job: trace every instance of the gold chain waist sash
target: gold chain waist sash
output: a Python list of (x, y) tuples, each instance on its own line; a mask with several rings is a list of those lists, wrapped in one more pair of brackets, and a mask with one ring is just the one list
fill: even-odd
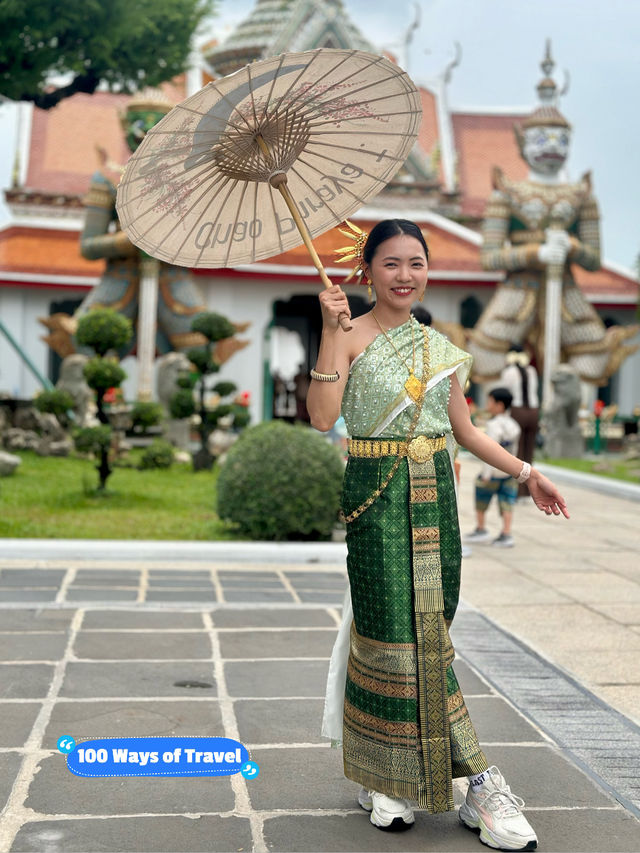
[(389, 439), (348, 439), (348, 451), (350, 455), (355, 457), (374, 458), (389, 456), (408, 457), (419, 464), (430, 460), (436, 452), (446, 449), (446, 436), (429, 437), (420, 435), (408, 442)]

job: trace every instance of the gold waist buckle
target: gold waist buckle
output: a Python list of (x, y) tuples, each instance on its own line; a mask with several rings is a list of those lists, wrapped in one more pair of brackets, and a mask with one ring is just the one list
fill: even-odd
[(348, 439), (348, 452), (352, 457), (377, 458), (385, 456), (407, 456), (416, 462), (423, 463), (431, 459), (436, 452), (446, 449), (446, 436), (430, 437), (419, 435), (409, 442), (383, 439)]

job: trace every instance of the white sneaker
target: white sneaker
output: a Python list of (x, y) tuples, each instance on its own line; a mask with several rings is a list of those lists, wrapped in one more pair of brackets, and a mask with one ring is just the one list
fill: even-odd
[(459, 810), (459, 819), (467, 828), (480, 831), (480, 840), (488, 846), (497, 849), (513, 851), (531, 851), (537, 849), (537, 836), (521, 811), (524, 806), (524, 801), (513, 794), (497, 767), (493, 766), (486, 771), (489, 778), (473, 792), (470, 785), (465, 799)]
[(465, 535), (464, 540), (465, 543), (478, 543), (478, 544), (487, 542), (491, 539), (491, 535), (488, 530), (484, 529), (480, 529), (476, 528), (472, 533)]
[(392, 798), (376, 791), (361, 788), (358, 797), (358, 801), (361, 807), (367, 811), (371, 812), (370, 819), (371, 823), (380, 828), (392, 830), (406, 829), (414, 823), (415, 819), (413, 810), (408, 800)]
[(510, 547), (514, 547), (515, 543), (513, 537), (509, 534), (501, 533), (491, 544), (496, 547), (501, 547), (505, 548)]

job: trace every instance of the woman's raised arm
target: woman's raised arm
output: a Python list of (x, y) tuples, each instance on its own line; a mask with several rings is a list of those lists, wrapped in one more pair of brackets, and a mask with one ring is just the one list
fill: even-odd
[(340, 314), (345, 313), (350, 316), (350, 310), (346, 296), (339, 286), (335, 285), (331, 288), (323, 291), (319, 295), (323, 319), (323, 327), (320, 345), (315, 371), (322, 376), (327, 377), (327, 381), (312, 378), (309, 389), (306, 403), (312, 426), (321, 431), (327, 431), (331, 429), (340, 415), (342, 398), (348, 377), (350, 362), (348, 345), (349, 341), (348, 334), (341, 329), (338, 320)]

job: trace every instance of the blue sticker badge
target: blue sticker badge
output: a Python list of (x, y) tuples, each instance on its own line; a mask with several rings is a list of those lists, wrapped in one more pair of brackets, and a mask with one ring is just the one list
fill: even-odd
[(64, 754), (68, 754), (72, 752), (76, 745), (75, 741), (73, 737), (66, 735), (64, 735), (57, 739), (57, 747), (60, 752)]
[(259, 767), (257, 763), (252, 761), (248, 761), (243, 764), (241, 771), (244, 778), (249, 779), (255, 778), (259, 772)]
[(76, 745), (72, 752), (67, 756), (67, 766), (74, 775), (95, 778), (113, 776), (166, 776), (177, 777), (200, 776), (228, 776), (241, 772), (246, 764), (252, 764), (257, 768), (254, 762), (250, 762), (248, 750), (236, 740), (222, 737), (130, 737), (126, 738), (109, 738), (88, 740)]

